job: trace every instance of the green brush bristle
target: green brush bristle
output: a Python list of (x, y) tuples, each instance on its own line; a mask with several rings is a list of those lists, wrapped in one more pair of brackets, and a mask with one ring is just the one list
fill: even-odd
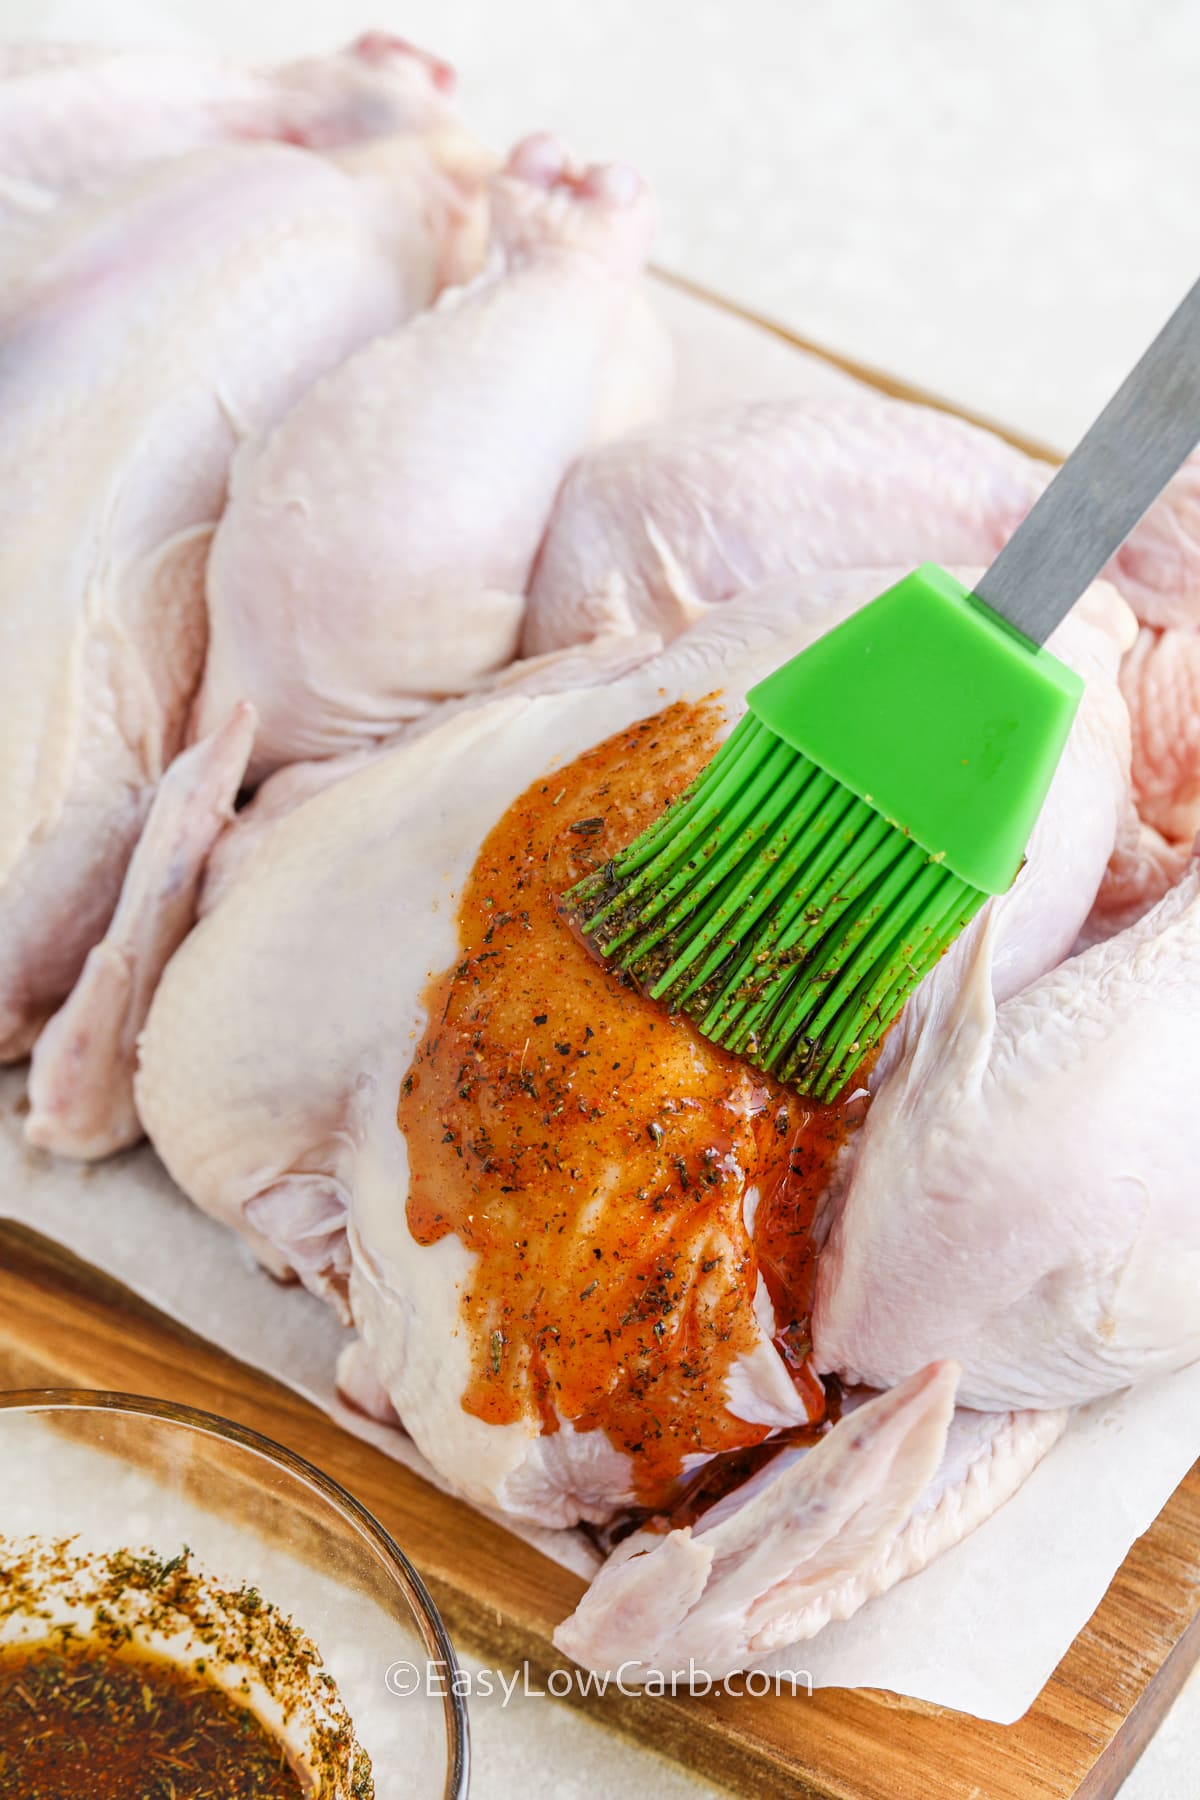
[(987, 898), (749, 713), (700, 776), (660, 819), (600, 871), (577, 884), (564, 898), (603, 957), (629, 972), (650, 995), (687, 1014), (706, 1037), (822, 1100), (833, 1100), (892, 1023), (907, 997)]

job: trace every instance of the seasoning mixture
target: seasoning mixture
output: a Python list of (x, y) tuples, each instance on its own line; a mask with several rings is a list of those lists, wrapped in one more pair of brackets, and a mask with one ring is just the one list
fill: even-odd
[[(149, 1550), (84, 1551), (74, 1539), (0, 1537), (0, 1625), (20, 1621), (20, 1640), (0, 1647), (0, 1797), (4, 1800), (300, 1800), (374, 1800), (370, 1759), (357, 1741), (349, 1714), (315, 1644), (290, 1617), (251, 1586), (228, 1587), (198, 1564), (186, 1546), (168, 1558)], [(240, 1696), (267, 1695), (298, 1751), (302, 1771), (292, 1765), (282, 1744)], [(175, 1662), (146, 1648), (165, 1641), (187, 1645)]]
[(0, 1793), (8, 1800), (160, 1800), (301, 1800), (312, 1788), (294, 1772), (283, 1748), (248, 1707), (236, 1703), (211, 1682), (159, 1659), (120, 1657), (99, 1646), (77, 1645), (68, 1652), (45, 1645), (0, 1652)]
[[(809, 1361), (813, 1215), (849, 1123), (847, 1111), (803, 1100), (712, 1044), (596, 959), (566, 921), (556, 897), (636, 835), (686, 786), (713, 752), (722, 715), (713, 701), (677, 704), (607, 740), (517, 798), (482, 845), (459, 905), (460, 961), (432, 982), (426, 997), (429, 1024), (402, 1086), (397, 1115), (409, 1156), (408, 1225), (422, 1245), (454, 1232), (480, 1259), (463, 1307), (473, 1346), (473, 1374), (463, 1405), (481, 1418), (502, 1424), (533, 1414), (550, 1433), (564, 1417), (581, 1430), (597, 1427), (633, 1458), (639, 1501), (649, 1509), (670, 1505), (687, 1455), (720, 1453), (760, 1443), (768, 1429), (736, 1418), (726, 1406), (726, 1379), (736, 1359), (759, 1342), (752, 1301), (761, 1271), (781, 1328), (780, 1346), (812, 1421), (823, 1417), (825, 1395)], [(760, 1195), (751, 1236), (743, 1212), (749, 1186)]]

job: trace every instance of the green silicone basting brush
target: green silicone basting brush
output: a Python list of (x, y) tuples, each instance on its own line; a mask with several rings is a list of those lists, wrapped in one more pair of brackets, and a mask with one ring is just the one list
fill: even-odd
[(751, 690), (745, 717), (687, 791), (624, 851), (568, 892), (564, 903), (594, 946), (653, 996), (686, 1013), (704, 1035), (820, 1100), (835, 1098), (882, 1036), (911, 992), (988, 897), (1011, 885), (1059, 759), (1083, 689), (1079, 676), (1039, 646), (1118, 547), (1200, 437), (1200, 287), (1197, 283), (972, 593), (933, 564), (918, 569)]

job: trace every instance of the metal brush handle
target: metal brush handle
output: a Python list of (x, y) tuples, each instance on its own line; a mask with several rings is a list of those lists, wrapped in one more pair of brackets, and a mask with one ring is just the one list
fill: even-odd
[(1200, 439), (1200, 285), (1197, 281), (975, 588), (975, 596), (1036, 644), (1043, 643), (1091, 581), (1095, 579)]

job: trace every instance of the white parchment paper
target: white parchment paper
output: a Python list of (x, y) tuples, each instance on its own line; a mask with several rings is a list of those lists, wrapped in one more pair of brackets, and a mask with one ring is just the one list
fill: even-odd
[[(1091, 1614), (1134, 1540), (1147, 1529), (1200, 1452), (1200, 1369), (1199, 1365), (1163, 1381), (1085, 1408), (1015, 1498), (965, 1542), (846, 1621), (775, 1659), (780, 1668), (806, 1671), (816, 1686), (876, 1686), (1008, 1724), (1021, 1717)], [(405, 1436), (344, 1409), (335, 1393), (332, 1374), (346, 1333), (323, 1305), (299, 1289), (280, 1287), (254, 1265), (239, 1240), (188, 1204), (147, 1147), (88, 1169), (57, 1161), (24, 1145), (18, 1108), (24, 1092), (25, 1070), (0, 1072), (0, 1214), (22, 1222), (70, 1249), (185, 1325), (299, 1391), (348, 1428), (445, 1488)], [(659, 287), (655, 303), (675, 338), (681, 390), (691, 404), (845, 388), (849, 378), (771, 335), (675, 290)], [(595, 1568), (595, 1554), (579, 1534), (529, 1531), (506, 1522), (507, 1527), (577, 1572)]]

